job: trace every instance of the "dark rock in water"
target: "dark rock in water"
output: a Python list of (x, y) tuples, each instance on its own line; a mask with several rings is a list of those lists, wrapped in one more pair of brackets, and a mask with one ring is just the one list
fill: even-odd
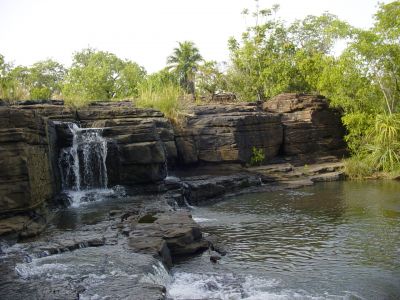
[(136, 237), (134, 236), (129, 238), (129, 242), (128, 244), (130, 248), (136, 252), (140, 253), (144, 253), (153, 255), (153, 257), (159, 257), (164, 264), (168, 267), (172, 267), (172, 261), (171, 254), (166, 242), (160, 237), (152, 236), (138, 236)]
[(204, 238), (209, 242), (209, 248), (214, 251), (221, 255), (221, 256), (225, 256), (227, 253), (228, 252), (224, 245), (221, 244), (216, 236), (211, 235)]
[(213, 263), (217, 263), (220, 259), (221, 261), (221, 256), (217, 255), (218, 254), (214, 254), (210, 256), (210, 261)]
[(213, 198), (220, 197), (226, 194), (235, 192), (236, 191), (253, 186), (258, 186), (261, 184), (259, 176), (246, 173), (239, 173), (239, 174), (223, 176), (196, 176), (184, 178), (183, 181), (186, 185), (185, 190), (185, 196), (189, 204), (194, 205), (200, 204), (200, 203)]
[[(158, 254), (169, 266), (169, 260), (178, 258), (178, 257), (190, 255), (208, 249), (208, 242), (203, 239), (199, 225), (195, 223), (188, 212), (184, 211), (177, 211), (175, 212), (167, 212), (159, 213), (154, 217), (158, 218), (152, 223), (138, 223), (134, 225), (129, 235), (129, 246), (136, 251), (144, 253), (148, 253), (153, 255)], [(165, 244), (169, 251), (171, 259), (169, 259), (166, 251), (164, 248)]]

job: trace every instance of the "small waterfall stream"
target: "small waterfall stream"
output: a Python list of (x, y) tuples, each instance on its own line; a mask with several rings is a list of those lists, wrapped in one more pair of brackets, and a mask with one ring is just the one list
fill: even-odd
[(113, 191), (107, 189), (108, 182), (106, 161), (107, 155), (107, 140), (103, 137), (101, 128), (80, 128), (74, 123), (67, 123), (73, 137), (71, 146), (60, 149), (58, 162), (61, 176), (62, 188), (71, 198), (73, 206), (79, 206), (82, 200), (90, 201), (90, 196), (94, 191), (98, 194), (107, 194)]

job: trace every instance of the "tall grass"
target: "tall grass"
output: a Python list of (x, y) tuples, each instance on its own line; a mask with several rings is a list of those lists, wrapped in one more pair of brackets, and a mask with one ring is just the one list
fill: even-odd
[(155, 82), (151, 80), (148, 80), (139, 85), (139, 96), (135, 101), (136, 107), (149, 108), (153, 108), (159, 110), (164, 113), (166, 117), (175, 122), (179, 122), (181, 119), (187, 107), (187, 102), (185, 98), (183, 90), (177, 85), (171, 82), (165, 82), (163, 83)]

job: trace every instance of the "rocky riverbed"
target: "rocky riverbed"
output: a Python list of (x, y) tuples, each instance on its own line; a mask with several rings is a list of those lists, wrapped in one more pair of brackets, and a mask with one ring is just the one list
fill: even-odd
[[(166, 295), (165, 287), (169, 279), (168, 270), (179, 259), (212, 249), (220, 253), (210, 252), (211, 263), (219, 260), (224, 248), (213, 236), (205, 237), (200, 226), (192, 218), (189, 207), (203, 205), (240, 194), (302, 187), (323, 181), (339, 180), (343, 178), (341, 158), (346, 152), (343, 137), (344, 132), (337, 112), (328, 108), (326, 99), (317, 96), (298, 94), (284, 94), (270, 101), (269, 106), (258, 103), (213, 104), (193, 107), (184, 122), (174, 125), (156, 110), (134, 108), (130, 102), (100, 103), (81, 109), (66, 108), (60, 102), (26, 103), (0, 107), (0, 230), (1, 242), (0, 263), (5, 272), (1, 272), (0, 295), (5, 299), (27, 298), (42, 299), (127, 299), (164, 299)], [(253, 147), (263, 152), (264, 158), (261, 166), (249, 166)]]

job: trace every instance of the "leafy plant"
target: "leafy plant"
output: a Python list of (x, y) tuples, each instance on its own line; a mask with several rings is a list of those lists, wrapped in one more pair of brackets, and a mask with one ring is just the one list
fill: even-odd
[(250, 159), (250, 164), (253, 166), (259, 166), (264, 162), (265, 158), (265, 153), (264, 149), (260, 148), (253, 147), (252, 150), (252, 155)]

